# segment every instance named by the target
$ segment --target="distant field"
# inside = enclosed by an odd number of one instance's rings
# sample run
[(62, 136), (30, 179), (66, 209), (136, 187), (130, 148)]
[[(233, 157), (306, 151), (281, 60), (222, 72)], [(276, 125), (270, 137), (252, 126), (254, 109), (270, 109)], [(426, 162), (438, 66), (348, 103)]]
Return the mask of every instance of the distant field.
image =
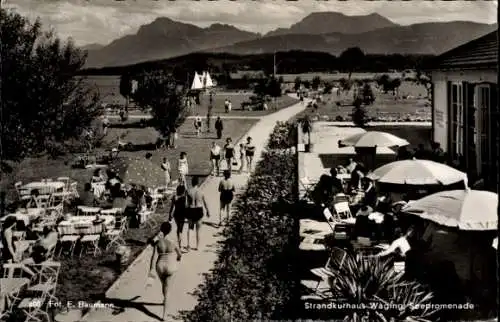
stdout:
[[(350, 74), (346, 73), (306, 73), (302, 74), (280, 74), (276, 76), (283, 77), (285, 82), (293, 82), (298, 76), (302, 80), (306, 80), (311, 81), (314, 77), (319, 76), (322, 80), (331, 81), (337, 81), (343, 78), (348, 78)], [(391, 73), (352, 73), (351, 79), (355, 80), (360, 79), (372, 79), (378, 76), (385, 74), (392, 78), (406, 78), (408, 77), (415, 78), (415, 73), (404, 73), (404, 77), (402, 72), (395, 72)]]
[[(267, 111), (241, 111), (241, 102), (248, 101), (250, 96), (253, 95), (252, 92), (237, 93), (231, 92), (232, 93), (216, 92), (214, 98), (212, 115), (224, 113), (224, 101), (227, 97), (232, 103), (232, 111), (231, 115), (244, 116), (261, 116), (269, 114), (275, 111), (288, 106), (298, 101), (285, 95), (277, 99), (276, 103), (272, 102), (268, 104), (269, 110)], [(119, 82), (120, 76), (88, 76), (85, 81), (88, 84), (96, 88), (101, 96), (102, 103), (123, 105), (126, 103), (124, 97), (119, 94)], [(209, 102), (209, 95), (202, 95), (200, 101), (200, 105), (194, 107), (194, 112), (204, 116), (207, 114)]]
[[(402, 119), (411, 118), (426, 120), (431, 120), (431, 108), (427, 99), (425, 98), (426, 94), (425, 88), (414, 84), (410, 82), (403, 82), (399, 91), (399, 97), (396, 97), (391, 93), (386, 94), (373, 87), (375, 97), (375, 101), (373, 105), (367, 107), (369, 117), (381, 119), (388, 118)], [(317, 112), (310, 108), (305, 112), (298, 116), (299, 117), (306, 113), (316, 115), (320, 118), (334, 120), (340, 116), (343, 120), (349, 119), (352, 112), (353, 91), (340, 93), (340, 95), (334, 94), (323, 95), (323, 103), (320, 103)], [(404, 99), (401, 97), (411, 95), (413, 98)], [(336, 105), (340, 102), (340, 106)]]

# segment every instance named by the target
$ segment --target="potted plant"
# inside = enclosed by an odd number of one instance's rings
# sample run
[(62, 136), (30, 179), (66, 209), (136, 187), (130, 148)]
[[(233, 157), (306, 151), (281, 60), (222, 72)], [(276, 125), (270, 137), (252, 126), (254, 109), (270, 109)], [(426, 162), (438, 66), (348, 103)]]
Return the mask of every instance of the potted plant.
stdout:
[(307, 135), (307, 143), (305, 147), (305, 151), (307, 152), (311, 152), (313, 151), (313, 147), (311, 141), (312, 125), (312, 121), (309, 115), (305, 115), (304, 117), (299, 120), (299, 123), (301, 128), (304, 135)]

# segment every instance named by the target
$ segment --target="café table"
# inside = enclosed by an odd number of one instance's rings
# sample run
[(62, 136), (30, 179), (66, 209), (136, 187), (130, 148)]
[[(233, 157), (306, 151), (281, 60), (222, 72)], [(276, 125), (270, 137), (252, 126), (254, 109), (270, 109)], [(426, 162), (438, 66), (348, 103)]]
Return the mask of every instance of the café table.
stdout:
[(102, 233), (104, 227), (109, 230), (113, 229), (115, 224), (115, 216), (109, 215), (102, 215), (98, 217), (100, 218), (99, 222), (96, 221), (96, 217), (92, 216), (73, 216), (66, 220), (60, 222), (58, 226), (58, 230), (61, 235), (93, 235)]
[(21, 187), (24, 189), (30, 191), (36, 189), (38, 190), (40, 194), (50, 194), (56, 192), (62, 192), (64, 189), (66, 185), (64, 182), (58, 181), (38, 181), (34, 182), (31, 182)]

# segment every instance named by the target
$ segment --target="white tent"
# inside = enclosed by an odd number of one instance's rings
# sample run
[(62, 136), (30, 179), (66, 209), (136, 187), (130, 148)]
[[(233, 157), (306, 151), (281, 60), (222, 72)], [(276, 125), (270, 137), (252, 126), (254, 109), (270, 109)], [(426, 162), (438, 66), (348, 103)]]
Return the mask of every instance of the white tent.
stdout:
[(213, 82), (208, 72), (204, 72), (203, 75), (203, 84), (204, 88), (209, 88), (214, 86)]
[(203, 83), (201, 79), (200, 80), (200, 75), (196, 74), (198, 73), (196, 71), (195, 73), (192, 84), (191, 88), (192, 90), (203, 89)]

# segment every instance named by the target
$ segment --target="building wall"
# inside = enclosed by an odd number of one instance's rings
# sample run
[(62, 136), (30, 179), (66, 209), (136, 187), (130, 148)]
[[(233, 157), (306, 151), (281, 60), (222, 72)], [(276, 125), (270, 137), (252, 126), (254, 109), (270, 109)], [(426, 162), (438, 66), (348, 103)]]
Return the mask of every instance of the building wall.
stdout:
[(447, 153), (448, 146), (447, 142), (448, 138), (448, 134), (447, 87), (447, 82), (468, 82), (472, 83), (485, 82), (497, 83), (497, 72), (494, 70), (473, 70), (469, 71), (433, 71), (432, 73), (434, 106), (432, 107), (433, 127), (433, 140), (441, 144), (442, 149)]

